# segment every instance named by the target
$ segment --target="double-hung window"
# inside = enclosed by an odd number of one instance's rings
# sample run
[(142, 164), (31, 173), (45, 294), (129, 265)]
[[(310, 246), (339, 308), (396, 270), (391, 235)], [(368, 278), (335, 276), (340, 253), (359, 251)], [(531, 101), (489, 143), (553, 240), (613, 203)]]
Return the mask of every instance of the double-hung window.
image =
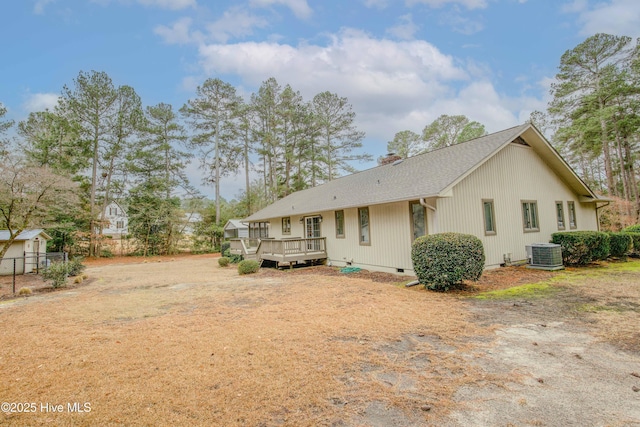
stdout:
[(494, 204), (494, 200), (483, 200), (483, 213), (484, 223), (485, 235), (495, 235), (496, 233), (495, 213)]
[(413, 240), (419, 237), (426, 235), (427, 233), (426, 211), (424, 207), (418, 202), (411, 202), (410, 207), (412, 224), (412, 230)]
[(344, 210), (338, 210), (340, 211), (335, 211), (335, 219), (336, 237), (339, 238), (344, 238), (345, 236), (344, 214)]
[(360, 245), (370, 245), (370, 228), (369, 207), (363, 208), (358, 208), (359, 226), (359, 241)]
[(285, 235), (291, 234), (291, 218), (289, 217), (283, 217), (282, 220), (282, 234)]
[(522, 201), (523, 225), (525, 232), (539, 231), (539, 227), (537, 205), (537, 201)]
[(576, 216), (575, 203), (572, 201), (568, 201), (570, 202), (567, 202), (569, 218), (569, 225), (571, 229), (576, 229), (577, 227)]
[(563, 202), (561, 201), (557, 201), (556, 204), (557, 226), (558, 230), (563, 230), (566, 228), (565, 223), (565, 219), (563, 206)]

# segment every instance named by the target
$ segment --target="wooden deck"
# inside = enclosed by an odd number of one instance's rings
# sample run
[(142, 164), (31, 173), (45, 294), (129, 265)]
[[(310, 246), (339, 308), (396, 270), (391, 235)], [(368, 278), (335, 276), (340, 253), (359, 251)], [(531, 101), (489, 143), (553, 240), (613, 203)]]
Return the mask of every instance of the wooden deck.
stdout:
[(231, 254), (241, 255), (246, 259), (255, 259), (259, 261), (268, 260), (283, 264), (292, 265), (299, 262), (305, 262), (323, 260), (327, 258), (326, 245), (326, 238), (290, 238), (288, 239), (232, 239), (230, 249)]

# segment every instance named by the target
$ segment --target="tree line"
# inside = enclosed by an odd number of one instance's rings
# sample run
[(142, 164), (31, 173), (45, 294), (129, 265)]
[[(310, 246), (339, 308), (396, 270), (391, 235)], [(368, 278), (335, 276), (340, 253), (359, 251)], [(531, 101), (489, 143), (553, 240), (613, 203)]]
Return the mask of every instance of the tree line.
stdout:
[[(354, 162), (371, 160), (371, 155), (360, 152), (364, 135), (355, 125), (356, 114), (347, 99), (326, 90), (307, 100), (289, 85), (282, 86), (270, 77), (247, 100), (238, 95), (235, 86), (213, 77), (196, 88), (195, 96), (177, 110), (165, 103), (145, 107), (132, 86), (116, 86), (106, 72), (80, 72), (71, 85), (63, 87), (56, 108), (33, 113), (18, 124), (4, 118), (7, 110), (0, 102), (0, 226), (10, 230), (12, 239), (28, 226), (45, 226), (54, 238), (53, 249), (67, 249), (79, 241), (88, 241), (87, 254), (100, 255), (106, 206), (114, 199), (126, 206), (130, 228), (140, 254), (174, 253), (185, 226), (184, 212), (200, 212), (203, 220), (196, 227), (196, 241), (204, 249), (218, 245), (223, 222), (232, 217), (244, 217), (293, 192), (321, 184), (354, 170)], [(613, 229), (639, 221), (640, 46), (630, 38), (597, 33), (562, 55), (547, 111), (533, 113), (529, 119), (542, 131), (576, 171), (597, 192), (616, 200), (605, 225)], [(462, 115), (442, 115), (426, 126), (420, 134), (407, 130), (397, 132), (386, 148), (400, 159), (486, 135), (485, 126)], [(214, 186), (215, 202), (203, 200), (185, 174), (188, 163), (197, 159), (206, 184)], [(221, 179), (244, 171), (244, 191), (229, 203), (220, 196)], [(9, 244), (0, 249), (3, 256)], [(383, 164), (389, 157), (377, 159)]]
[[(101, 254), (106, 206), (114, 199), (126, 207), (130, 232), (141, 255), (175, 253), (184, 223), (184, 211), (199, 210), (204, 221), (197, 230), (212, 246), (219, 243), (223, 221), (232, 216), (243, 217), (292, 192), (321, 184), (353, 170), (352, 161), (371, 159), (370, 155), (357, 153), (365, 134), (355, 127), (355, 113), (345, 97), (326, 91), (307, 101), (288, 85), (283, 87), (273, 78), (267, 79), (247, 102), (238, 95), (235, 87), (217, 78), (208, 79), (196, 89), (196, 95), (176, 111), (169, 103), (144, 107), (136, 91), (130, 86), (116, 86), (105, 72), (79, 72), (70, 86), (64, 85), (55, 108), (32, 113), (19, 124), (4, 119), (6, 108), (0, 104), (0, 152), (3, 158), (0, 209), (2, 225), (16, 234), (34, 224), (47, 224), (56, 248), (66, 249), (79, 238), (88, 241), (87, 253), (92, 256)], [(186, 167), (196, 157), (206, 184), (214, 184), (215, 201), (213, 207), (203, 199), (186, 177)], [(245, 191), (231, 204), (221, 197), (220, 181), (223, 177), (236, 174), (244, 169)], [(60, 178), (56, 188), (39, 195), (37, 190), (18, 214), (15, 205), (22, 195), (38, 187), (32, 179), (34, 175)], [(5, 135), (15, 125), (17, 137), (10, 141)], [(13, 185), (18, 179), (26, 188), (19, 190)], [(250, 179), (257, 172), (261, 178)]]
[(540, 129), (550, 135), (552, 143), (585, 181), (597, 192), (615, 200), (605, 226), (614, 229), (619, 229), (627, 225), (640, 222), (639, 172), (640, 144), (640, 39), (635, 41), (630, 37), (599, 33), (590, 37), (572, 49), (566, 51), (560, 59), (559, 70), (550, 91), (552, 98), (546, 111), (533, 113), (530, 120)]

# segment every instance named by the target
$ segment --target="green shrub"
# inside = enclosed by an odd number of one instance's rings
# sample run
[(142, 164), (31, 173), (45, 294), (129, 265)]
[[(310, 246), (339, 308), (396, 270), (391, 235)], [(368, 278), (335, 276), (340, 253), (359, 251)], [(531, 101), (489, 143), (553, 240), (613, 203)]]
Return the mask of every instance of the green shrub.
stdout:
[(114, 256), (114, 255), (110, 248), (108, 248), (102, 247), (100, 253), (100, 257), (109, 258), (113, 258)]
[(626, 232), (640, 233), (640, 224), (634, 224), (636, 225), (629, 226), (625, 228), (621, 231)]
[(243, 259), (243, 257), (242, 255), (230, 254), (227, 256), (232, 264), (236, 264), (240, 263)]
[(597, 260), (604, 260), (610, 255), (610, 239), (608, 233), (593, 231), (574, 231), (572, 232), (558, 232), (551, 235), (551, 243), (560, 244), (562, 248), (563, 263), (566, 265), (584, 265)]
[(445, 291), (464, 280), (478, 280), (483, 272), (485, 260), (484, 249), (481, 240), (472, 235), (456, 233), (441, 233), (433, 235), (422, 236), (415, 240), (412, 246), (412, 260), (415, 272), (420, 282), (428, 289)]
[(631, 255), (636, 256), (640, 256), (640, 232), (625, 232), (631, 237), (632, 241), (632, 247), (630, 253)]
[(73, 258), (67, 262), (69, 270), (68, 275), (71, 276), (77, 276), (81, 274), (84, 270), (86, 266), (82, 264), (83, 258), (81, 257), (75, 257)]
[(230, 247), (230, 242), (224, 242), (221, 244), (221, 248), (220, 251), (221, 255), (225, 257), (229, 255)]
[(238, 273), (241, 275), (247, 274), (251, 274), (255, 273), (259, 271), (260, 265), (257, 260), (242, 260), (238, 265)]
[(54, 288), (58, 288), (66, 284), (66, 280), (69, 274), (69, 263), (65, 262), (53, 262), (43, 271), (42, 276), (45, 281), (51, 281)]
[(610, 257), (623, 258), (627, 256), (631, 250), (632, 246), (632, 238), (630, 234), (625, 232), (608, 232), (610, 244)]
[(220, 267), (226, 267), (228, 266), (230, 261), (229, 258), (225, 257), (222, 257), (218, 259), (218, 263)]

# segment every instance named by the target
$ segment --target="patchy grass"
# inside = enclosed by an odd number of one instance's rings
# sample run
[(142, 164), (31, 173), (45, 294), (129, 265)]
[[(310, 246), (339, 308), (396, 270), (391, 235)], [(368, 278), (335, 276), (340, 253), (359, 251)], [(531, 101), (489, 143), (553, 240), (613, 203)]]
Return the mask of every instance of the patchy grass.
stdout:
[[(511, 299), (544, 300), (544, 310), (557, 312), (561, 315), (571, 314), (578, 320), (588, 324), (593, 333), (601, 339), (628, 350), (640, 351), (640, 259), (626, 262), (601, 262), (578, 268), (572, 267), (563, 271), (551, 273), (542, 280), (522, 284), (518, 277), (527, 277), (521, 272), (499, 272), (494, 278), (504, 276), (509, 279), (502, 281), (502, 286), (491, 285), (494, 289), (487, 291), (475, 288), (476, 292), (469, 295), (478, 300), (507, 300)], [(509, 286), (508, 281), (521, 284)], [(487, 280), (491, 280), (491, 274)]]
[(479, 293), (473, 297), (477, 299), (506, 299), (537, 298), (546, 297), (556, 293), (557, 289), (547, 282), (540, 283), (535, 283), (516, 286), (504, 289), (490, 291)]

